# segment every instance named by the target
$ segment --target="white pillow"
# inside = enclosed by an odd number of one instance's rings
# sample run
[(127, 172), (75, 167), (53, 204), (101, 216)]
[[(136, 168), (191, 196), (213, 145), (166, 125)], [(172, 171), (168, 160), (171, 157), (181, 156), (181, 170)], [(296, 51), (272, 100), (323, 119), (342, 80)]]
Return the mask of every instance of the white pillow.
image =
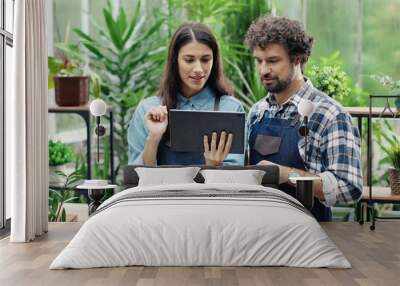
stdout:
[(139, 179), (138, 186), (158, 185), (173, 184), (195, 183), (193, 179), (195, 178), (197, 174), (200, 169), (199, 167), (190, 167), (168, 168), (154, 168), (138, 167), (134, 169), (138, 175)]
[(207, 169), (200, 172), (204, 178), (206, 183), (231, 183), (242, 184), (257, 185), (261, 185), (262, 181), (265, 171), (261, 170), (221, 170)]

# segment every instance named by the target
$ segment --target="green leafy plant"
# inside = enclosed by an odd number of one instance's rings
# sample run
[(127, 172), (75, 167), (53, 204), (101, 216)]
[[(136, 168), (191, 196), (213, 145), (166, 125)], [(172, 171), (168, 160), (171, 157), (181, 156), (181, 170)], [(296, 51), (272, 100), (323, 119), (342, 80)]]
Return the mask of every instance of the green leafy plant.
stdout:
[(71, 44), (68, 42), (69, 34), (70, 29), (68, 24), (66, 32), (64, 42), (58, 43), (55, 44), (55, 56), (48, 56), (48, 89), (54, 88), (54, 76), (81, 76), (84, 74), (88, 73), (88, 72), (85, 66), (85, 61), (83, 60), (80, 46), (76, 44)]
[(49, 140), (48, 146), (49, 150), (49, 166), (56, 166), (68, 163), (73, 161), (74, 157), (74, 154), (72, 148), (68, 145), (59, 141), (55, 141)]
[(400, 145), (399, 143), (392, 146), (387, 150), (387, 154), (392, 166), (396, 169), (400, 171)]
[(342, 99), (350, 95), (350, 90), (346, 83), (349, 80), (347, 74), (338, 66), (312, 65), (308, 71), (307, 75), (311, 80), (316, 88), (322, 91), (331, 97), (337, 97)]
[[(383, 118), (383, 120), (375, 121), (372, 122), (372, 126), (374, 138), (373, 142), (377, 144), (379, 148), (386, 156), (381, 157), (378, 164), (376, 168), (373, 172), (372, 183), (374, 185), (386, 185), (388, 182), (388, 175), (386, 171), (388, 165), (392, 165), (391, 161), (389, 157), (390, 150), (392, 146), (396, 146), (400, 144), (400, 140), (398, 135), (391, 124), (394, 122)], [(362, 139), (366, 142), (367, 138), (366, 136)], [(366, 130), (367, 126), (366, 124), (363, 129)], [(366, 135), (366, 132), (363, 133)]]
[(266, 92), (259, 78), (258, 72), (255, 67), (255, 62), (253, 56), (244, 43), (245, 36), (248, 28), (258, 17), (271, 14), (272, 8), (272, 1), (258, 0), (236, 0), (238, 7), (238, 12), (227, 14), (227, 18), (223, 23), (222, 36), (229, 40), (228, 47), (233, 47), (226, 54), (226, 49), (223, 49), (225, 60), (226, 73), (234, 83), (236, 96), (242, 101), (246, 110), (249, 110), (251, 106), (262, 98), (266, 96)]
[(366, 104), (369, 94), (354, 86), (350, 77), (343, 69), (343, 62), (339, 60), (340, 52), (337, 51), (328, 57), (321, 57), (318, 62), (312, 61), (308, 65), (309, 67), (305, 70), (305, 74), (311, 81), (315, 87), (325, 93), (329, 96), (334, 98), (345, 106), (360, 106)]
[(54, 82), (53, 80), (54, 76), (77, 76), (82, 74), (82, 71), (78, 65), (78, 64), (72, 61), (65, 56), (63, 56), (60, 58), (49, 56), (48, 59), (49, 81), (49, 89), (54, 87)]
[(64, 179), (64, 185), (59, 189), (49, 188), (49, 197), (48, 201), (49, 205), (48, 221), (56, 221), (66, 222), (66, 212), (63, 204), (79, 199), (79, 196), (74, 196), (74, 189), (84, 177), (84, 168), (79, 168), (69, 174), (59, 171), (56, 172), (56, 174)]
[(164, 57), (165, 46), (159, 46), (155, 34), (160, 28), (163, 20), (158, 20), (146, 27), (146, 15), (142, 14), (140, 7), (142, 1), (138, 1), (132, 17), (128, 19), (124, 8), (120, 7), (116, 14), (111, 2), (107, 0), (107, 4), (103, 11), (103, 17), (106, 23), (104, 28), (92, 21), (94, 26), (94, 30), (99, 36), (99, 40), (78, 29), (72, 29), (79, 37), (80, 44), (89, 58), (90, 68), (98, 74), (102, 80), (101, 91), (101, 96), (109, 104), (113, 106), (115, 118), (114, 127), (115, 133), (115, 147), (118, 158), (117, 173), (121, 165), (125, 165), (128, 161), (127, 138), (128, 125), (135, 107), (144, 96), (154, 93), (156, 87), (155, 83), (159, 82), (161, 71), (160, 67)]
[[(243, 71), (237, 63), (226, 60), (231, 67), (235, 69), (236, 75), (239, 79), (234, 82), (236, 95), (241, 101), (246, 111), (249, 111), (252, 106), (261, 99), (266, 96), (266, 91), (259, 78), (258, 73), (255, 68), (247, 71), (247, 76), (245, 71)], [(250, 65), (254, 65), (253, 61), (248, 64)]]
[(374, 131), (376, 130), (378, 135), (375, 139), (377, 139), (375, 141), (383, 151), (387, 154), (389, 153), (389, 149), (391, 146), (395, 146), (399, 144), (400, 144), (400, 140), (398, 135), (391, 124), (392, 123), (388, 120), (382, 120), (382, 124), (376, 123), (372, 123), (376, 125), (373, 125)]

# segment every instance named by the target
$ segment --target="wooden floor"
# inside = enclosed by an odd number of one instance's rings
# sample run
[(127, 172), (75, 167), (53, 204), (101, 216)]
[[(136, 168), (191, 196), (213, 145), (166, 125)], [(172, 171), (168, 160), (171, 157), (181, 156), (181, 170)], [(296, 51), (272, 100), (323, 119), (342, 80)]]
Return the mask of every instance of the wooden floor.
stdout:
[(347, 257), (352, 264), (353, 268), (348, 270), (328, 269), (311, 269), (280, 267), (132, 267), (77, 270), (48, 270), (49, 265), (54, 258), (59, 253), (80, 227), (81, 223), (50, 224), (49, 233), (42, 238), (27, 244), (10, 244), (7, 238), (0, 241), (0, 286), (35, 285), (53, 285), (57, 286), (66, 285), (70, 286), (81, 285), (165, 285), (169, 286), (188, 285), (253, 285), (257, 286), (266, 285), (380, 285), (385, 286), (400, 285), (400, 222), (378, 222), (376, 231), (370, 231), (368, 225), (360, 226), (356, 223), (324, 223), (323, 227)]

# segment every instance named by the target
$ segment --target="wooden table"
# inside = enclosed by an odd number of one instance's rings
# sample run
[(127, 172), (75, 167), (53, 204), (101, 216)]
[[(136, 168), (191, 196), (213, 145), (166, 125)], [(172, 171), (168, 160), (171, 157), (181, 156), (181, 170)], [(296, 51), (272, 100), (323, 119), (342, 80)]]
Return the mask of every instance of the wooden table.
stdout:
[[(354, 117), (368, 117), (369, 113), (369, 107), (344, 107), (344, 109), (348, 112)], [(395, 116), (393, 115), (396, 115), (396, 110), (391, 109), (395, 114), (391, 113), (389, 110), (385, 110), (384, 114), (382, 112), (384, 108), (382, 107), (372, 107), (371, 112), (371, 116), (374, 117), (379, 117), (390, 118)], [(398, 110), (397, 112), (397, 116), (400, 116), (400, 112)]]
[[(391, 189), (388, 187), (373, 187), (372, 190), (372, 195), (371, 199), (378, 202), (384, 202), (382, 203), (395, 201), (396, 202), (400, 202), (400, 195), (394, 195), (391, 193)], [(369, 187), (365, 185), (363, 189), (362, 200), (366, 200), (370, 199), (369, 192)]]
[(376, 216), (374, 210), (374, 203), (385, 203), (400, 204), (400, 195), (392, 195), (390, 187), (372, 187), (372, 192), (370, 197), (369, 187), (364, 185), (362, 196), (360, 200), (357, 205), (358, 212), (359, 218), (359, 223), (362, 224), (364, 223), (364, 213), (366, 209), (367, 215), (367, 219), (371, 216), (372, 223), (370, 227), (371, 231), (375, 229), (375, 223), (377, 219), (398, 220), (398, 217), (388, 217)]
[[(374, 211), (374, 203), (392, 203), (396, 204), (400, 203), (400, 195), (395, 196), (391, 195), (390, 188), (373, 187), (372, 196), (369, 195), (369, 187), (364, 187), (362, 197), (357, 206), (360, 224), (364, 224), (364, 207), (367, 206), (367, 219), (370, 213), (372, 220), (372, 225), (370, 226), (371, 230), (375, 230), (375, 223), (376, 219), (397, 219), (399, 218), (387, 217), (383, 217), (375, 216)], [(393, 105), (390, 110), (384, 107), (371, 107), (343, 107), (352, 117), (357, 118), (360, 135), (362, 138), (362, 119), (365, 118), (400, 118), (400, 112)], [(367, 145), (368, 161), (368, 171), (367, 176), (369, 185), (372, 185), (372, 159), (371, 148)], [(368, 137), (367, 143), (372, 142), (372, 133), (371, 128), (367, 125)], [(370, 120), (368, 120), (368, 124), (370, 124)], [(373, 97), (377, 99), (377, 96)]]

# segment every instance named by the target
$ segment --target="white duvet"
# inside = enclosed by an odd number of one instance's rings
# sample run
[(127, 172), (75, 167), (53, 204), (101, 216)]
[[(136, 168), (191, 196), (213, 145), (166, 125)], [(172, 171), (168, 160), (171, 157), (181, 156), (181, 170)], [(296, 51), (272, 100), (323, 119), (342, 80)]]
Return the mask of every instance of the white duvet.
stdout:
[[(156, 266), (278, 266), (351, 268), (350, 264), (313, 217), (293, 203), (299, 204), (296, 200), (278, 190), (260, 186), (232, 184), (195, 184), (188, 184), (139, 187), (128, 189), (113, 196), (101, 205), (98, 213), (89, 218), (72, 240), (50, 265), (50, 269), (106, 267), (135, 265)], [(164, 192), (170, 190), (199, 192), (216, 191), (250, 191), (262, 191), (272, 196), (272, 199), (248, 197), (193, 197), (187, 196), (167, 198), (145, 198), (121, 200), (139, 192), (159, 191)], [(277, 195), (283, 199), (274, 199)]]

